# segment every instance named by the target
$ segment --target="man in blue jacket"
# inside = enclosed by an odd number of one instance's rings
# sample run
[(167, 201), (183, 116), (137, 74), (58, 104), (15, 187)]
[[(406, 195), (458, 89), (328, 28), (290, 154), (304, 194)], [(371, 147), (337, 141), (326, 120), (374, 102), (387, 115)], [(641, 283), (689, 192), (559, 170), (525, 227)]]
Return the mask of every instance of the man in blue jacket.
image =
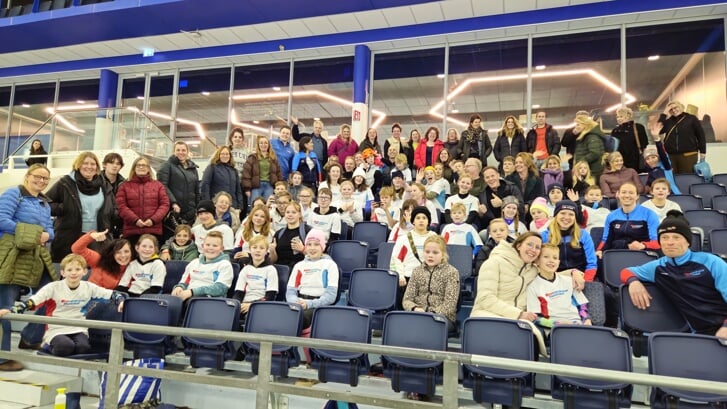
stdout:
[(291, 170), (291, 162), (296, 152), (291, 143), (291, 128), (286, 125), (280, 128), (280, 134), (279, 138), (275, 138), (270, 141), (272, 147), (277, 157), (281, 172), (284, 181), (288, 182), (288, 177)]
[(658, 238), (664, 257), (640, 266), (624, 268), (621, 272), (621, 282), (628, 284), (629, 294), (632, 302), (637, 308), (644, 309), (649, 308), (651, 297), (640, 280), (654, 283), (666, 295), (685, 318), (696, 333), (711, 335), (727, 339), (727, 264), (720, 258), (712, 254), (703, 252), (692, 252), (689, 248), (692, 234), (688, 223), (679, 211), (670, 211), (658, 228)]

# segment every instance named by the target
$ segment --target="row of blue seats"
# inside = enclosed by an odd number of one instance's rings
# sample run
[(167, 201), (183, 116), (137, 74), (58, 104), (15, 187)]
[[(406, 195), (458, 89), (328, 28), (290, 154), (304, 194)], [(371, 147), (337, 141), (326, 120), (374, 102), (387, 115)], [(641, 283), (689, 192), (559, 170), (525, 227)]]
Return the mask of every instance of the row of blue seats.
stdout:
[[(727, 345), (715, 337), (672, 333), (653, 333), (649, 338), (649, 373), (727, 382)], [(632, 371), (632, 357), (629, 337), (624, 331), (611, 328), (563, 325), (555, 327), (551, 333), (551, 362), (562, 364), (623, 371)], [(535, 347), (530, 326), (524, 322), (495, 318), (469, 318), (463, 324), (462, 353), (528, 360), (536, 360)], [(523, 396), (532, 396), (534, 392), (534, 375), (528, 372), (462, 365), (462, 385), (472, 389), (474, 401), (519, 406)], [(396, 311), (385, 314), (382, 345), (442, 351), (447, 350), (447, 328), (445, 318), (434, 314)], [(632, 386), (628, 384), (553, 376), (550, 394), (555, 398), (578, 403), (578, 407), (629, 407), (631, 399)], [(310, 335), (314, 338), (362, 343), (371, 343), (371, 314), (369, 310), (352, 307), (332, 306), (315, 309)], [(442, 362), (384, 355), (382, 359), (385, 376), (390, 377), (393, 390), (433, 395), (437, 385), (442, 383)], [(281, 302), (256, 302), (251, 305), (245, 326), (245, 332), (299, 337), (302, 332), (302, 307)], [(363, 353), (310, 348), (311, 366), (318, 371), (319, 381), (343, 383), (356, 387), (359, 376), (369, 373), (369, 357)], [(219, 330), (236, 330), (239, 304), (236, 300), (195, 298), (190, 301), (184, 323), (185, 327)], [(185, 350), (193, 366), (221, 369), (233, 351), (228, 342), (185, 336)], [(181, 304), (163, 297), (132, 299), (124, 313), (125, 321), (163, 325)], [(668, 401), (683, 398), (691, 401), (727, 404), (727, 395), (713, 395), (653, 388), (651, 402), (655, 408), (665, 408)], [(158, 356), (166, 336), (126, 332), (124, 337), (137, 356)], [(273, 345), (272, 374), (286, 378), (289, 368), (300, 365), (298, 348), (285, 345)], [(253, 373), (258, 374), (259, 344), (246, 342), (243, 346), (248, 361), (252, 363)]]

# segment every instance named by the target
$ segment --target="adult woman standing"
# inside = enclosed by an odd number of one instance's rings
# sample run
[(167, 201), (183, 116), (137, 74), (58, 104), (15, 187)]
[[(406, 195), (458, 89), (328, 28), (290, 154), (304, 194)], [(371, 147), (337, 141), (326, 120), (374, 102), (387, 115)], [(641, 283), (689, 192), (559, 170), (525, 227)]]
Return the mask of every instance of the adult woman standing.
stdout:
[(201, 183), (201, 191), (200, 200), (211, 200), (218, 192), (227, 192), (232, 198), (232, 207), (238, 209), (244, 206), (245, 202), (241, 187), (240, 178), (235, 166), (235, 162), (232, 158), (232, 149), (227, 146), (220, 146), (213, 155), (209, 166), (205, 169)]
[(522, 194), (525, 214), (529, 214), (529, 205), (534, 199), (545, 195), (545, 190), (543, 180), (541, 179), (530, 154), (526, 152), (521, 152), (516, 155), (514, 163), (515, 165), (515, 172), (505, 178), (517, 186)]
[(381, 156), (382, 154), (382, 150), (380, 145), (378, 142), (378, 136), (376, 128), (368, 128), (366, 136), (359, 146), (358, 152), (363, 153), (365, 149), (369, 148), (374, 150), (375, 154)]
[(541, 234), (544, 243), (550, 243), (559, 247), (560, 253), (560, 263), (557, 271), (563, 271), (575, 269), (584, 273), (586, 281), (594, 281), (597, 269), (597, 260), (594, 243), (590, 235), (579, 227), (576, 221), (576, 215), (580, 211), (577, 204), (569, 200), (564, 200), (557, 203), (554, 210), (554, 217), (547, 230)]
[(293, 157), (291, 170), (300, 172), (302, 175), (302, 183), (315, 191), (322, 180), (322, 169), (316, 153), (315, 154), (313, 139), (309, 136), (304, 136), (300, 138), (299, 145), (299, 152)]
[(48, 164), (47, 163), (47, 156), (39, 157), (35, 155), (46, 155), (48, 154), (43, 147), (42, 142), (38, 139), (34, 139), (29, 150), (29, 156), (25, 161), (27, 166), (31, 166), (36, 163), (44, 165)]
[(63, 177), (54, 184), (46, 194), (50, 200), (51, 213), (55, 218), (54, 227), (57, 237), (51, 244), (51, 252), (54, 262), (60, 262), (62, 258), (71, 253), (71, 246), (83, 233), (91, 231), (101, 231), (111, 228), (116, 215), (116, 203), (112, 188), (100, 174), (101, 169), (98, 159), (93, 152), (82, 152), (74, 161), (71, 173)]
[(411, 165), (413, 162), (413, 149), (410, 142), (406, 140), (401, 138), (402, 129), (400, 123), (394, 123), (391, 128), (392, 136), (385, 141), (384, 146), (384, 152), (387, 156), (389, 153), (389, 148), (393, 146), (397, 149), (397, 154), (404, 154), (407, 158), (408, 163)]
[(459, 159), (461, 155), (461, 151), (459, 149), (459, 141), (460, 139), (458, 131), (454, 128), (450, 128), (447, 130), (446, 137), (444, 143), (444, 148), (448, 151), (450, 159)]
[(459, 148), (462, 153), (462, 159), (475, 158), (479, 159), (483, 167), (487, 167), (487, 158), (492, 152), (493, 148), (486, 131), (481, 125), (482, 117), (478, 114), (473, 114), (470, 119), (468, 128), (462, 132), (459, 145)]
[(648, 144), (647, 132), (644, 126), (634, 121), (633, 116), (633, 111), (627, 107), (622, 107), (616, 110), (616, 118), (618, 126), (612, 130), (611, 135), (619, 140), (618, 152), (622, 155), (625, 167), (633, 169), (640, 173), (643, 169), (639, 165), (642, 156), (645, 149)]
[(527, 152), (527, 147), (523, 128), (521, 126), (515, 117), (509, 114), (505, 119), (496, 139), (493, 151), (495, 158), (500, 164), (498, 168), (502, 170), (502, 162), (505, 157), (510, 156), (515, 157), (521, 152)]
[(581, 161), (586, 161), (589, 165), (591, 174), (597, 182), (603, 170), (603, 166), (602, 161), (604, 152), (603, 133), (596, 122), (586, 115), (578, 115), (575, 119), (576, 124), (573, 131), (576, 135), (575, 150), (573, 155), (574, 163)]
[(415, 156), (414, 160), (416, 169), (422, 169), (428, 166), (432, 166), (437, 160), (439, 154), (444, 148), (444, 143), (439, 138), (440, 130), (435, 126), (428, 128), (424, 139), (418, 145), (415, 151)]
[(335, 155), (338, 157), (339, 163), (345, 163), (346, 158), (353, 157), (358, 150), (358, 145), (355, 140), (351, 137), (351, 130), (350, 125), (346, 124), (340, 125), (340, 134), (329, 144), (328, 151), (328, 157)]
[(152, 234), (160, 240), (163, 232), (162, 221), (169, 210), (170, 202), (164, 186), (152, 177), (148, 159), (144, 157), (139, 157), (133, 162), (128, 181), (120, 186), (116, 198), (120, 216), (123, 221), (122, 234), (134, 247), (140, 235), (145, 234)]
[(249, 143), (245, 139), (243, 128), (235, 127), (231, 131), (228, 137), (228, 145), (231, 150), (231, 160), (234, 164), (235, 169), (237, 170), (238, 176), (242, 173), (244, 165), (247, 159), (248, 155), (252, 153), (252, 150)]
[(604, 162), (606, 168), (599, 181), (602, 192), (604, 196), (611, 198), (615, 197), (618, 190), (623, 183), (627, 181), (633, 182), (637, 189), (637, 193), (641, 194), (643, 191), (643, 185), (637, 172), (633, 168), (625, 167), (625, 161), (620, 152), (611, 152), (606, 158)]
[(157, 178), (165, 187), (173, 212), (180, 216), (182, 220), (189, 224), (195, 220), (196, 208), (197, 204), (200, 200), (199, 191), (199, 182), (198, 167), (189, 157), (189, 149), (186, 143), (182, 141), (177, 141), (174, 146), (174, 154), (165, 162), (161, 166), (157, 174)]
[[(489, 258), (482, 265), (479, 271), (477, 293), (471, 316), (490, 316), (533, 321), (538, 317), (533, 313), (525, 311), (526, 303), (526, 288), (538, 274), (537, 268), (534, 264), (540, 255), (542, 240), (539, 234), (534, 232), (528, 232), (518, 237), (512, 244), (502, 240), (492, 251)], [(582, 289), (584, 284), (583, 275), (575, 272), (571, 272), (575, 288)]]
[(282, 174), (275, 152), (271, 149), (269, 140), (263, 135), (257, 136), (256, 153), (250, 154), (247, 159), (244, 166), (241, 178), (241, 183), (243, 188), (248, 196), (248, 206), (252, 206), (253, 201), (259, 196), (266, 200), (269, 196), (273, 194), (273, 188), (274, 184), (282, 179)]
[(672, 165), (675, 174), (686, 173), (693, 173), (695, 165), (698, 159), (704, 159), (706, 155), (706, 147), (705, 134), (700, 122), (697, 117), (685, 112), (683, 104), (677, 101), (672, 101), (667, 104), (666, 113), (662, 114), (659, 119), (664, 125), (661, 131), (663, 143)]
[[(50, 178), (50, 171), (43, 164), (33, 164), (28, 168), (22, 185), (9, 188), (0, 195), (0, 252), (3, 261), (0, 265), (0, 308), (11, 308), (19, 297), (21, 289), (29, 286), (35, 288), (51, 281), (57, 280), (58, 276), (52, 264), (50, 255), (45, 248), (47, 242), (54, 239), (54, 230), (52, 225), (50, 208), (45, 197), (41, 192), (45, 189)], [(21, 336), (21, 345), (23, 339), (38, 342), (42, 335), (43, 325), (27, 325)], [(2, 320), (2, 338), (0, 349), (4, 351), (10, 351), (11, 327), (9, 320)], [(15, 360), (0, 359), (0, 371), (15, 371), (23, 369), (23, 365)], [(22, 240), (32, 244), (32, 248), (21, 250), (17, 258), (5, 257)], [(43, 269), (34, 268), (38, 257), (43, 261)], [(21, 227), (29, 227), (26, 233), (21, 233)]]

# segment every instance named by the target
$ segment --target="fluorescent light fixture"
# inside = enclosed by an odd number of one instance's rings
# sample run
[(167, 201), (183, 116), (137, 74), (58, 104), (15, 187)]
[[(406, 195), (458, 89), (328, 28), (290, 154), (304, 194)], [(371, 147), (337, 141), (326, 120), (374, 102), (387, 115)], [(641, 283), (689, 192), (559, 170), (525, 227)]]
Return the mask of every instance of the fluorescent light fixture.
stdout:
[[(605, 109), (605, 112), (612, 112), (623, 105), (628, 105), (636, 101), (635, 97), (629, 93), (625, 92), (617, 85), (593, 69), (588, 68), (584, 69), (566, 70), (558, 71), (532, 73), (532, 79), (544, 78), (576, 76), (587, 76), (604, 86), (618, 95), (624, 94), (625, 99), (624, 104), (618, 103)], [(430, 109), (429, 114), (440, 119), (445, 119), (441, 112), (443, 104), (450, 102), (457, 96), (473, 85), (483, 83), (488, 83), (519, 80), (527, 80), (527, 73), (521, 74), (501, 75), (469, 78), (464, 81), (451, 92), (449, 94), (445, 100), (441, 100)], [(447, 117), (447, 121), (462, 127), (467, 127), (468, 123)]]
[(261, 121), (255, 120), (251, 121), (255, 124), (259, 124), (260, 122)]
[(457, 108), (453, 109), (450, 111), (450, 112), (455, 114), (460, 112), (459, 109), (455, 109)]
[(437, 74), (437, 78), (442, 79), (446, 76), (443, 74)]
[(29, 104), (23, 103), (21, 106), (25, 108), (29, 108), (32, 106)]
[[(195, 127), (200, 139), (205, 139), (205, 132), (202, 126), (199, 122), (188, 120), (183, 118), (177, 117), (176, 122), (179, 123)], [(155, 112), (151, 111), (147, 111), (147, 116), (154, 117), (171, 121), (172, 117), (169, 115)]]
[(76, 103), (81, 104), (85, 104), (85, 101), (83, 100), (77, 100)]
[(660, 59), (660, 56), (658, 55), (652, 55), (647, 58), (649, 62), (650, 61), (656, 61)]
[(58, 111), (69, 111), (76, 110), (91, 109), (98, 108), (98, 104), (84, 104), (82, 105), (59, 105), (55, 110), (51, 107), (46, 108), (46, 112), (52, 114)]
[[(302, 97), (311, 96), (323, 98), (340, 104), (349, 107), (353, 107), (353, 102), (318, 90), (292, 91), (292, 97)], [(274, 93), (263, 93), (236, 95), (232, 97), (233, 100), (240, 101), (252, 101), (268, 99), (287, 99), (290, 93), (286, 92), (276, 92)], [(370, 112), (378, 118), (369, 126), (375, 128), (382, 124), (386, 117), (385, 113), (379, 110), (371, 109)], [(242, 127), (247, 125), (243, 123), (239, 122), (235, 124)], [(232, 110), (232, 116), (236, 118), (234, 110)], [(265, 128), (262, 132), (269, 132)], [(250, 129), (256, 129), (251, 127), (250, 127)]]
[(314, 121), (320, 121), (320, 118), (316, 117), (312, 119), (314, 119)]
[(144, 100), (144, 96), (137, 96), (136, 99), (139, 100)]
[[(52, 107), (48, 107), (44, 110), (50, 114), (55, 114), (55, 119), (69, 129), (73, 131), (81, 133), (85, 133), (85, 130), (79, 128), (66, 119), (61, 114), (56, 112)], [(60, 106), (57, 110), (61, 110)], [(65, 108), (68, 109), (68, 107)], [(75, 107), (77, 109), (79, 108)]]
[(538, 65), (534, 67), (536, 68), (535, 69), (539, 71), (545, 70), (546, 69), (546, 65)]
[(153, 48), (143, 48), (142, 51), (142, 56), (145, 57), (153, 57), (155, 53), (155, 49)]
[(532, 109), (539, 109), (541, 106), (538, 104), (533, 104), (532, 107)]
[(272, 87), (273, 90), (277, 92), (282, 90), (281, 89), (281, 88), (277, 86)]
[(205, 96), (209, 96), (210, 94), (211, 93), (207, 91), (203, 91), (202, 90), (201, 95)]

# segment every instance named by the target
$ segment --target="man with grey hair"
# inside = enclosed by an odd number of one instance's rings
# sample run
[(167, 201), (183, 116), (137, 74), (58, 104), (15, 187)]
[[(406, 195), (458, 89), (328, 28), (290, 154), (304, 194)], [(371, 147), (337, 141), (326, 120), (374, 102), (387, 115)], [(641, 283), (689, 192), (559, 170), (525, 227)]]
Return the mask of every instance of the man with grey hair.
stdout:
[(659, 122), (663, 123), (663, 127), (661, 131), (663, 135), (662, 139), (666, 151), (672, 164), (674, 174), (694, 173), (694, 166), (699, 159), (704, 159), (706, 155), (706, 143), (704, 131), (697, 117), (684, 111), (684, 105), (677, 101), (672, 101), (667, 104), (665, 113), (661, 114)]
[(313, 142), (313, 151), (315, 152), (319, 162), (322, 166), (326, 164), (328, 160), (328, 144), (326, 139), (322, 135), (322, 133), (324, 126), (321, 120), (316, 119), (313, 123), (313, 133), (299, 133), (299, 121), (297, 117), (291, 115), (291, 123), (293, 124), (291, 130), (293, 139), (298, 143), (303, 136), (310, 136)]

